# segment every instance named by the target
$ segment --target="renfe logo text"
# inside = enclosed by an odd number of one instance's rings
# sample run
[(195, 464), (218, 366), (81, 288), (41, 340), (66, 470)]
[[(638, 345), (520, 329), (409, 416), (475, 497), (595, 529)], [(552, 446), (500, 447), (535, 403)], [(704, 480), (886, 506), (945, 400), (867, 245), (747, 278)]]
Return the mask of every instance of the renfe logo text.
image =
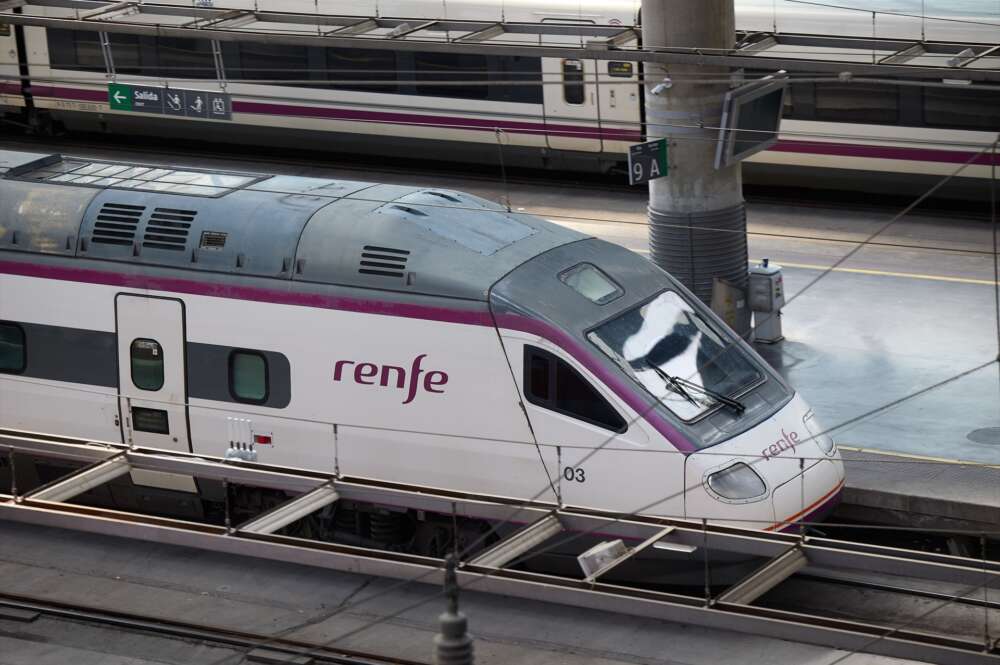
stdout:
[(445, 393), (443, 387), (448, 381), (448, 374), (442, 371), (425, 372), (420, 365), (428, 354), (421, 354), (414, 359), (408, 371), (404, 367), (346, 360), (337, 360), (334, 369), (334, 381), (350, 380), (351, 376), (356, 384), (376, 386), (387, 388), (391, 387), (406, 391), (406, 397), (402, 404), (412, 403), (420, 387), (428, 393)]
[(788, 434), (782, 429), (781, 433), (782, 437), (761, 451), (764, 459), (768, 459), (779, 455), (786, 450), (790, 450), (794, 453), (797, 445), (800, 442), (798, 433), (794, 431)]

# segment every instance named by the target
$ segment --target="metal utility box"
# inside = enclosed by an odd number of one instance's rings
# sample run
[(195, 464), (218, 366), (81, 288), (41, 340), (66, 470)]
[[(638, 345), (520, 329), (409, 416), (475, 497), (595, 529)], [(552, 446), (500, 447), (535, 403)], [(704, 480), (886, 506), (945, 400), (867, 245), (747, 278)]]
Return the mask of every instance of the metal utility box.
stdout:
[(785, 303), (783, 279), (781, 266), (771, 264), (766, 258), (762, 263), (751, 267), (749, 278), (749, 303), (755, 319), (754, 337), (755, 341), (766, 343), (775, 343), (783, 339), (781, 320), (781, 309)]

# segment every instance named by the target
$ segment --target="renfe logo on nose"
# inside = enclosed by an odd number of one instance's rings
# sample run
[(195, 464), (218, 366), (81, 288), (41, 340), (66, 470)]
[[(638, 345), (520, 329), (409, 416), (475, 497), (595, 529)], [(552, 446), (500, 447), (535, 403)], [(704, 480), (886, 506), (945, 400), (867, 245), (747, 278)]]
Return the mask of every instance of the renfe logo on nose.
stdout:
[(443, 388), (436, 389), (448, 383), (448, 374), (442, 371), (424, 372), (420, 365), (427, 354), (421, 354), (414, 359), (408, 372), (404, 367), (346, 360), (337, 360), (334, 369), (334, 381), (342, 382), (346, 367), (353, 366), (353, 370), (347, 370), (348, 377), (352, 376), (355, 383), (363, 385), (376, 385), (380, 387), (392, 387), (406, 390), (406, 399), (401, 403), (405, 405), (412, 402), (421, 386), (425, 392), (441, 394), (445, 392)]
[(765, 460), (779, 455), (786, 450), (791, 450), (793, 454), (799, 441), (799, 434), (796, 432), (787, 433), (782, 429), (781, 431), (782, 437), (766, 448), (762, 450), (762, 455)]

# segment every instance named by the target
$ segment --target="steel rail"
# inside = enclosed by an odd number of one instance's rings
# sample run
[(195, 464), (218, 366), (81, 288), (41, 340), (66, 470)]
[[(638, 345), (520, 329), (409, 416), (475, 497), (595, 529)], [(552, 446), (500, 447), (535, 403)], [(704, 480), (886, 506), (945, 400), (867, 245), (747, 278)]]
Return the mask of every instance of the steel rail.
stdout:
[[(134, 14), (121, 21), (114, 11), (100, 16), (99, 20), (89, 20), (77, 14), (60, 17), (8, 12), (17, 7), (22, 11), (36, 7), (95, 8), (102, 4), (75, 0), (18, 0), (0, 5), (0, 20), (13, 25), (82, 30), (96, 32), (214, 40), (220, 42), (249, 42), (342, 48), (366, 48), (398, 51), (575, 58), (722, 67), (819, 72), (838, 74), (846, 71), (855, 76), (889, 76), (922, 79), (953, 79), (1000, 82), (1000, 69), (879, 63), (874, 55), (872, 64), (846, 60), (823, 60), (767, 54), (764, 48), (741, 53), (740, 48), (717, 51), (693, 48), (621, 48), (626, 36), (635, 34), (635, 28), (547, 23), (501, 23), (490, 21), (414, 18), (379, 18), (246, 10), (241, 16), (256, 22), (309, 25), (316, 28), (315, 33), (251, 30), (241, 23), (239, 28), (226, 28), (226, 21), (214, 22), (230, 13), (232, 8), (207, 8), (125, 3), (132, 9), (153, 17), (148, 24), (139, 22)], [(900, 52), (915, 43), (911, 40), (781, 34), (753, 33), (751, 45), (768, 36), (780, 43), (834, 48)], [(508, 34), (546, 36), (579, 38), (580, 44), (495, 43), (488, 39), (465, 41), (458, 37), (450, 39), (420, 38), (417, 30), (401, 38), (363, 36), (378, 28), (406, 31), (414, 23), (423, 29), (474, 35), (498, 26), (497, 36)], [(928, 42), (923, 44), (933, 53), (954, 54), (971, 47), (977, 56), (988, 52), (997, 44)], [(156, 16), (190, 16), (195, 20), (178, 26), (156, 21)], [(322, 25), (333, 28), (324, 34)]]
[(181, 621), (156, 616), (122, 612), (107, 608), (90, 606), (38, 597), (0, 592), (0, 606), (62, 618), (132, 630), (197, 640), (247, 649), (265, 647), (270, 651), (279, 651), (287, 654), (291, 657), (305, 655), (319, 661), (341, 665), (427, 665), (422, 662), (334, 647), (319, 643), (211, 625)]
[[(773, 561), (797, 549), (807, 559), (806, 574), (810, 567), (845, 569), (958, 584), (975, 589), (1000, 587), (1000, 563), (879, 546), (714, 525), (687, 520), (618, 513), (452, 491), (368, 479), (328, 476), (254, 464), (232, 464), (191, 455), (127, 448), (121, 445), (6, 430), (0, 432), (0, 451), (75, 460), (91, 464), (46, 486), (65, 488), (75, 476), (85, 478), (110, 458), (124, 458), (132, 468), (190, 475), (304, 493), (329, 482), (341, 498), (459, 516), (533, 524), (556, 514), (563, 530), (645, 543), (658, 537), (664, 546), (732, 552), (772, 560), (735, 587), (752, 590), (738, 597), (752, 598), (754, 584), (775, 585)], [(958, 665), (1000, 662), (998, 648), (984, 652), (982, 643), (947, 635), (937, 635), (869, 623), (723, 601), (724, 595), (709, 599), (587, 580), (481, 565), (467, 560), (458, 573), (461, 584), (484, 592), (806, 642), (837, 648)], [(0, 519), (302, 564), (346, 572), (428, 583), (443, 583), (442, 559), (244, 530), (34, 498), (47, 495), (44, 487), (22, 495), (0, 494)]]
[(954, 598), (954, 595), (946, 592), (923, 589), (878, 582), (867, 579), (851, 577), (830, 571), (812, 571), (814, 572), (800, 574), (798, 579), (835, 585), (921, 597), (939, 601), (950, 600), (956, 604), (965, 605), (993, 610), (1000, 610), (1000, 601), (969, 597)]

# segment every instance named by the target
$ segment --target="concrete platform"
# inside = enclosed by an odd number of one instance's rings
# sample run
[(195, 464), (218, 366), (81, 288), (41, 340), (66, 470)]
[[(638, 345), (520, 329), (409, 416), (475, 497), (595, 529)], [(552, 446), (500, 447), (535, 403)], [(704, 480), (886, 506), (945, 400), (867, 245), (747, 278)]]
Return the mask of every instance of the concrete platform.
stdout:
[(970, 465), (941, 460), (860, 450), (843, 450), (847, 478), (842, 503), (830, 521), (849, 519), (863, 522), (912, 527), (916, 529), (939, 529), (988, 533), (992, 539), (1000, 536), (1000, 466)]
[[(168, 618), (325, 642), (335, 640), (342, 647), (421, 661), (430, 661), (432, 641), (444, 602), (437, 588), (416, 584), (399, 587), (396, 582), (254, 559), (243, 559), (176, 547), (0, 522), (0, 582), (8, 592)], [(460, 601), (476, 639), (476, 662), (480, 665), (770, 665), (792, 663), (799, 665), (899, 665), (914, 662), (845, 652), (756, 636), (586, 611), (465, 591)], [(0, 619), (0, 665), (39, 665), (81, 663), (206, 665), (244, 662), (242, 653), (185, 640), (173, 640), (43, 618), (30, 623)]]

